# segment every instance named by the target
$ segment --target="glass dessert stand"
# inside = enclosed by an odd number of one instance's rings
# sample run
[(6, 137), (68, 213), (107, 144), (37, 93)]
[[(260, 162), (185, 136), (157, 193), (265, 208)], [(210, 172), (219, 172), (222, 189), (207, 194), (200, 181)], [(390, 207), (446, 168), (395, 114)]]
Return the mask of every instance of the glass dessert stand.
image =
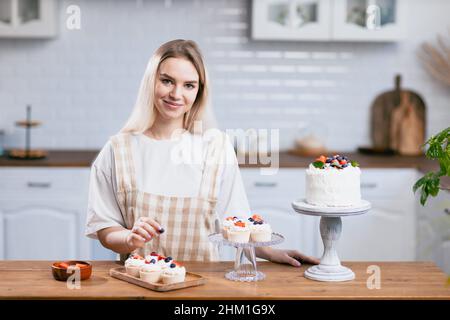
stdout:
[[(271, 241), (265, 242), (258, 242), (238, 243), (229, 241), (223, 238), (222, 233), (215, 233), (210, 235), (209, 236), (209, 240), (214, 243), (220, 245), (232, 246), (236, 248), (236, 255), (234, 265), (234, 270), (226, 273), (225, 278), (229, 280), (236, 281), (246, 282), (259, 281), (265, 279), (265, 274), (257, 270), (255, 247), (270, 246), (284, 242), (284, 237), (277, 233), (272, 233)], [(244, 256), (249, 262), (251, 263), (244, 263)]]
[(319, 265), (312, 266), (305, 271), (305, 277), (309, 279), (320, 281), (346, 281), (353, 280), (355, 276), (354, 272), (349, 268), (342, 266), (337, 253), (336, 246), (342, 230), (342, 224), (341, 217), (364, 214), (370, 210), (371, 205), (368, 201), (362, 200), (360, 204), (354, 206), (342, 207), (320, 207), (309, 204), (303, 200), (297, 200), (292, 203), (293, 210), (301, 214), (316, 216), (320, 216), (320, 230), (321, 236), (324, 246), (324, 252)]

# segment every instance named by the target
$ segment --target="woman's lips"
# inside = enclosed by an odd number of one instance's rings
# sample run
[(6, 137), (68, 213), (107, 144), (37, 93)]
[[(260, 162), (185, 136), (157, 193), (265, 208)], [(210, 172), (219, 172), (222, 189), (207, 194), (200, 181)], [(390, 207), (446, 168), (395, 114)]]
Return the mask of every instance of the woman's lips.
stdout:
[(163, 100), (164, 104), (168, 107), (172, 109), (176, 109), (182, 106), (182, 104), (178, 104), (173, 102), (168, 102), (170, 101)]

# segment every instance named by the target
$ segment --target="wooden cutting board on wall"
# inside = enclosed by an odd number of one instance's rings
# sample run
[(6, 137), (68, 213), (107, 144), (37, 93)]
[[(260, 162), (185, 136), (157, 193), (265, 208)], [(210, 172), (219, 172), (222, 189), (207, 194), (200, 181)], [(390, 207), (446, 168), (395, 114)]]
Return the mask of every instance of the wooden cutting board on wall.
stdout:
[(383, 93), (377, 97), (372, 104), (371, 109), (371, 137), (374, 150), (382, 152), (394, 151), (403, 155), (417, 155), (422, 153), (421, 146), (424, 142), (425, 137), (426, 109), (424, 101), (419, 94), (410, 90), (405, 90), (401, 88), (401, 75), (395, 76), (395, 86), (394, 90)]

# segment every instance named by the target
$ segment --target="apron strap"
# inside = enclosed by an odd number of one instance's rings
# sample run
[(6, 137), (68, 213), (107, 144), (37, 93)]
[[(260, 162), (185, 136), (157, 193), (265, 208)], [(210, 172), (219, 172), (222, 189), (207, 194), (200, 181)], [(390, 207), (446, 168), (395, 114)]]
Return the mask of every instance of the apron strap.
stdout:
[(201, 184), (199, 193), (199, 197), (205, 199), (217, 199), (218, 195), (220, 179), (219, 179), (221, 163), (222, 165), (225, 160), (224, 157), (225, 148), (225, 144), (227, 137), (225, 133), (218, 131), (218, 133), (212, 137), (208, 145), (206, 154), (206, 158), (204, 160), (204, 165)]
[(118, 192), (123, 192), (127, 190), (132, 190), (136, 189), (135, 171), (131, 148), (131, 134), (118, 134), (110, 138), (113, 147), (116, 170)]

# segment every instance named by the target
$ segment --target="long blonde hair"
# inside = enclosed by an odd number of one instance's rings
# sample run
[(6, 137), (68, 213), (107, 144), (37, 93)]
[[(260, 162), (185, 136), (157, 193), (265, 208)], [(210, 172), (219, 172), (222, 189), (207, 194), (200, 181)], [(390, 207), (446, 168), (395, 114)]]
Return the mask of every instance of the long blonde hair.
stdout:
[(194, 122), (201, 119), (205, 108), (208, 102), (208, 76), (201, 52), (195, 42), (191, 40), (176, 39), (165, 43), (157, 49), (149, 60), (141, 82), (134, 108), (124, 127), (119, 131), (122, 133), (143, 133), (153, 125), (156, 117), (156, 108), (154, 102), (154, 90), (160, 64), (165, 60), (169, 58), (184, 58), (190, 61), (196, 69), (199, 76), (199, 86), (197, 95), (192, 107), (189, 111), (185, 113), (183, 123), (183, 128), (191, 132), (194, 130)]

